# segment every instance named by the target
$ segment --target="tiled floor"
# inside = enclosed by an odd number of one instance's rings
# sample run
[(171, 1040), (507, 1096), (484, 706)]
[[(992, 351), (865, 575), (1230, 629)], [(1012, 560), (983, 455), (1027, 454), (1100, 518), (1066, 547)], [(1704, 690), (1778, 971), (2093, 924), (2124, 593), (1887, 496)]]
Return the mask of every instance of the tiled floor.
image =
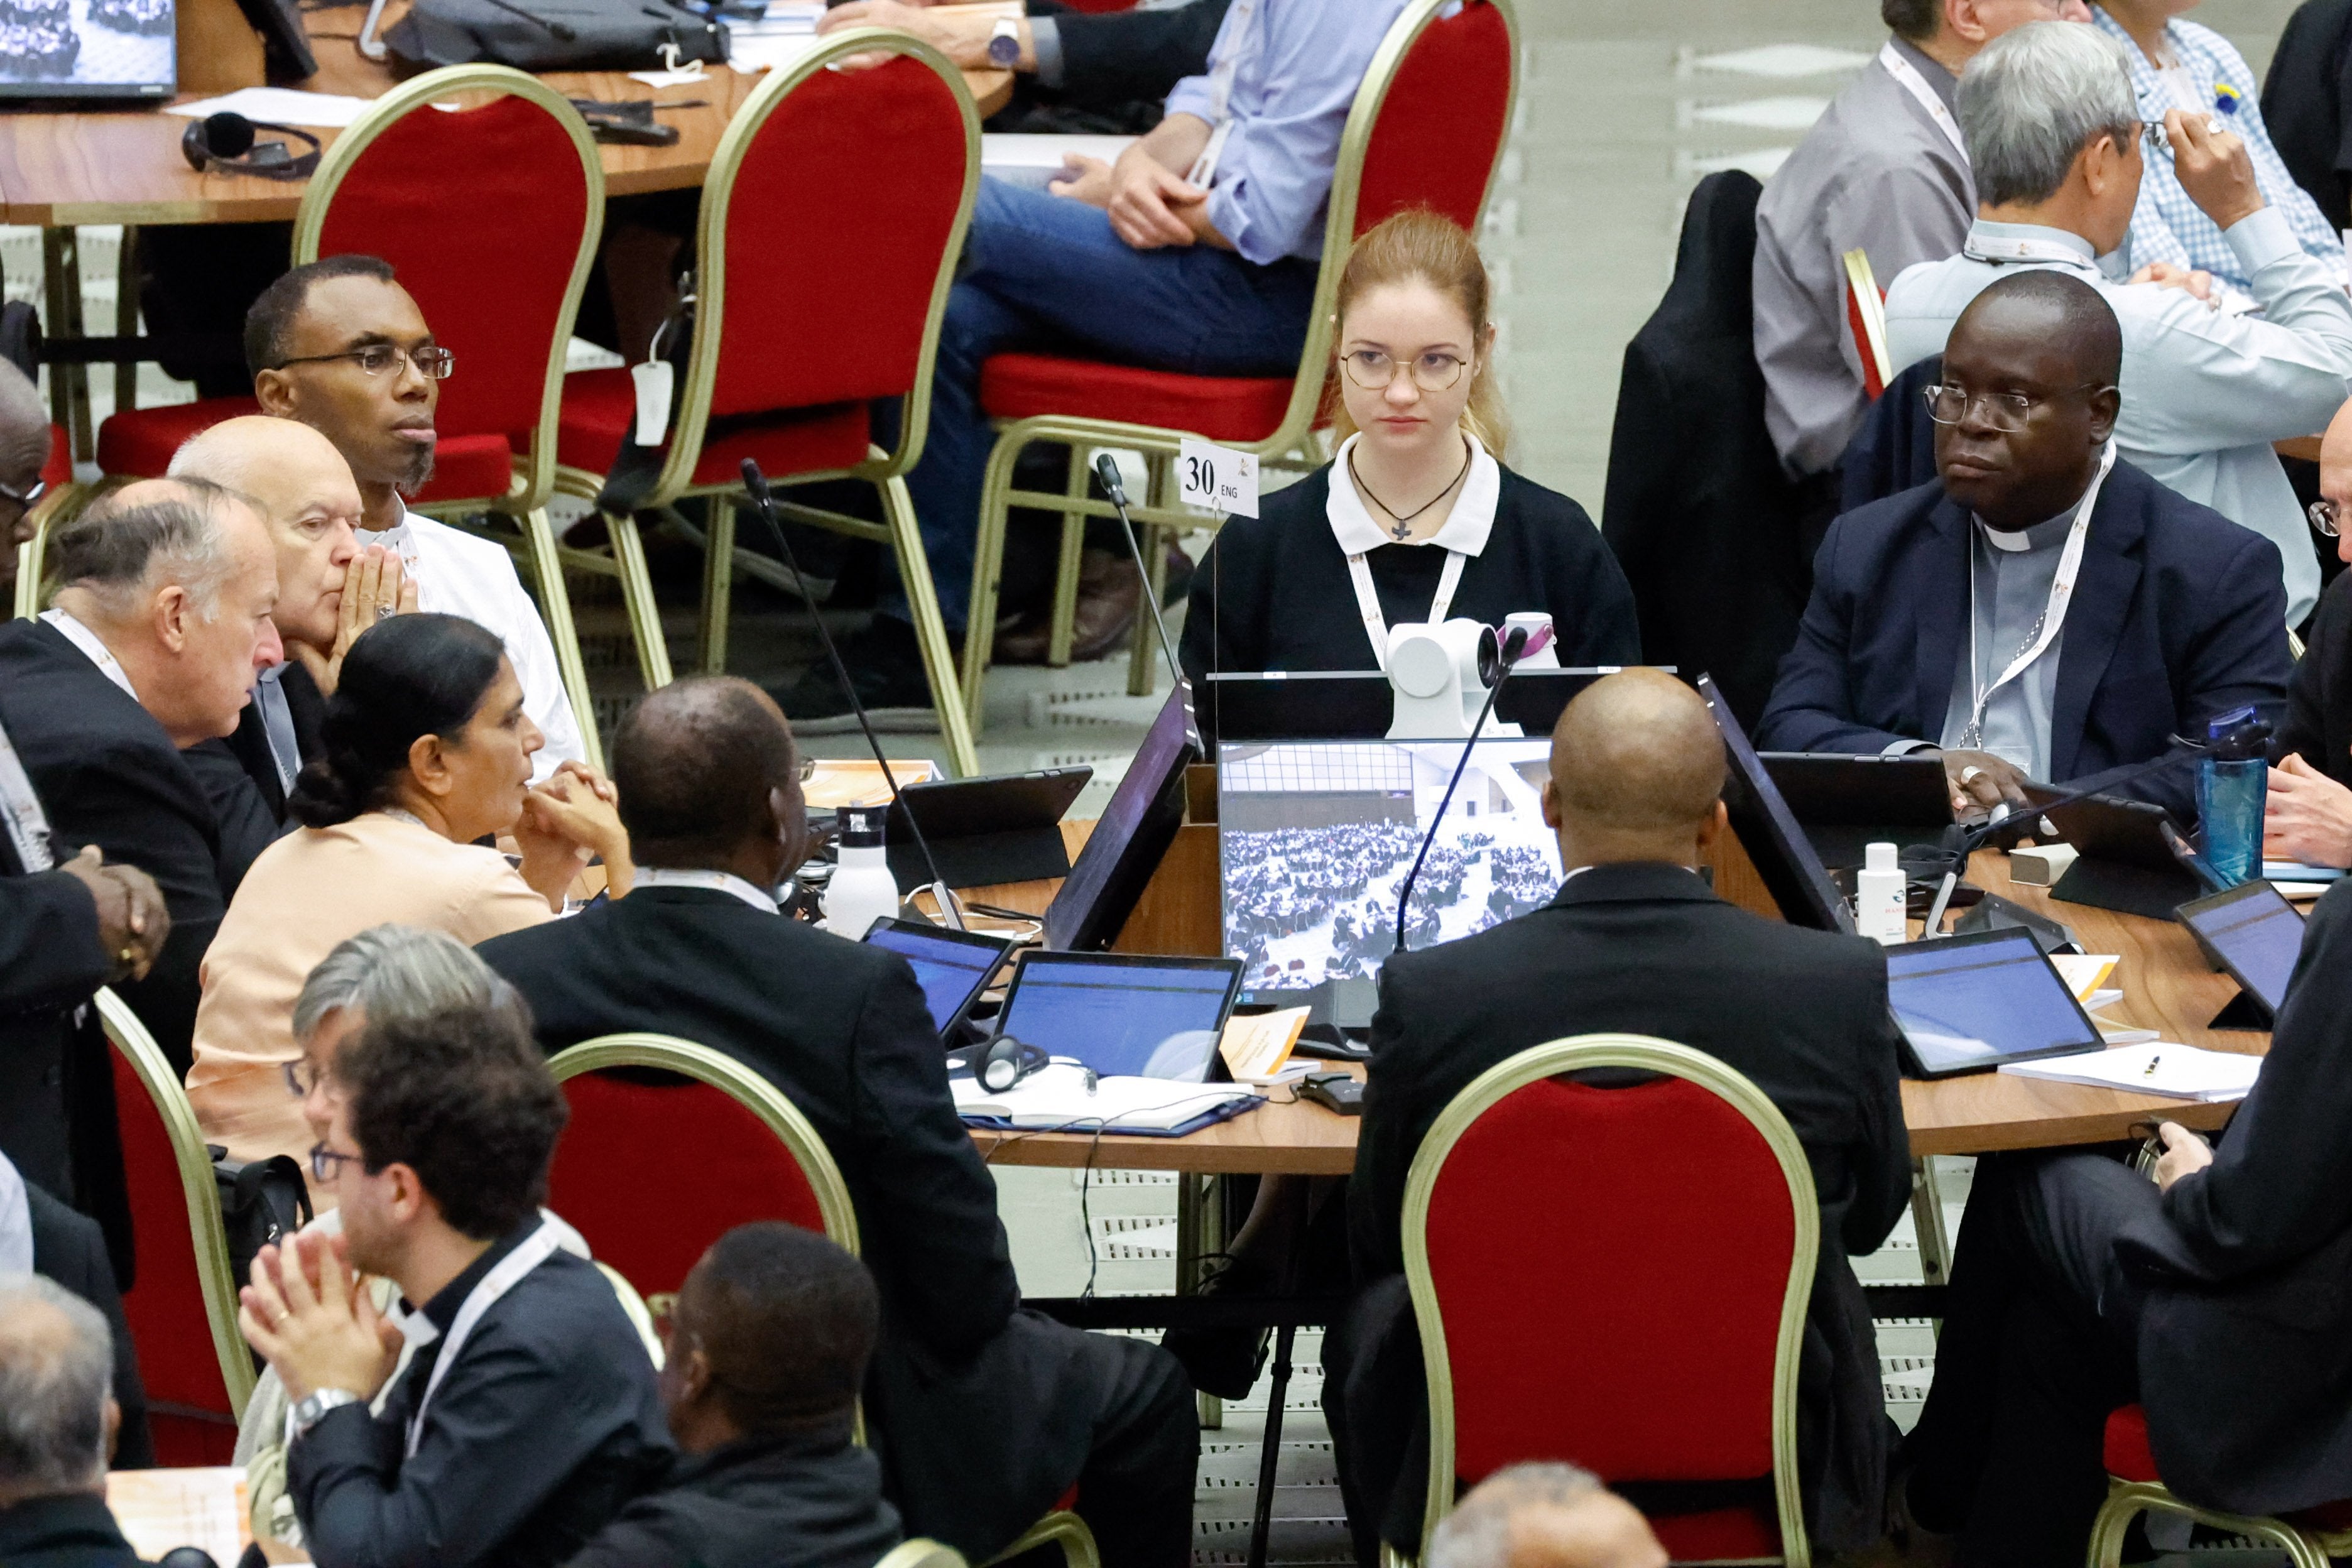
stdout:
[[(1621, 354), (1668, 281), (1683, 201), (1696, 178), (1729, 165), (1767, 176), (1881, 37), (1869, 0), (1653, 0), (1640, 6), (1583, 0), (1517, 0), (1525, 67), (1517, 120), (1482, 240), (1496, 279), (1505, 385), (1517, 430), (1513, 466), (1600, 511)], [(1173, 1181), (1140, 1173), (1097, 1172), (1086, 1194), (1093, 1252), (1072, 1173), (1006, 1169), (996, 1173), (1024, 1289), (1038, 1296), (1076, 1294), (1092, 1276), (1103, 1294), (1167, 1290), (1173, 1278)], [(1098, 773), (1077, 814), (1098, 810), (1158, 702), (1126, 696), (1123, 660), (1058, 671), (1001, 669), (991, 676), (981, 759), (990, 772), (1087, 761)], [(1327, 1440), (1318, 1410), (1317, 1336), (1302, 1334), (1276, 1499), (1275, 1561), (1324, 1563), (1347, 1559)], [(1203, 1434), (1196, 1562), (1241, 1563), (1255, 1480), (1264, 1386), (1255, 1399), (1227, 1406), (1223, 1428)], [(751, 588), (739, 603), (736, 668), (767, 680), (793, 671), (817, 655), (807, 620)], [(1923, 1321), (1880, 1325), (1888, 1409), (1907, 1427), (1933, 1371), (1933, 1337)], [(583, 602), (581, 619), (608, 725), (635, 686), (616, 603)], [(2291, 0), (2208, 0), (2195, 17), (2230, 36), (2261, 71)], [(114, 295), (112, 231), (84, 229), (85, 294), (93, 331), (110, 330)], [(0, 229), (7, 297), (39, 299), (38, 235)], [(1917, 1255), (1907, 1215), (1885, 1250), (1859, 1266), (1865, 1280), (1916, 1280)], [(1969, 1163), (1949, 1163), (1945, 1173), (1949, 1226), (1956, 1233)], [(691, 612), (682, 602), (669, 612), (674, 655), (690, 658)], [(185, 397), (151, 366), (141, 374), (142, 403)], [(856, 750), (854, 739), (812, 743), (827, 755)], [(95, 399), (102, 417), (111, 380), (100, 375)], [(2199, 1552), (2200, 1563), (2261, 1556)], [(921, 737), (904, 737), (892, 749), (923, 750)]]

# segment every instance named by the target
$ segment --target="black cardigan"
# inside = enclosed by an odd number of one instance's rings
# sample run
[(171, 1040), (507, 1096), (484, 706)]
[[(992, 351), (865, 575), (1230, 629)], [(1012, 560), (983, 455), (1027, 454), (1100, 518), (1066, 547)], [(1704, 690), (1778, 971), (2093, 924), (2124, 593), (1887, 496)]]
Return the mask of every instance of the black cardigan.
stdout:
[[(1262, 500), (1260, 518), (1230, 518), (1194, 576), (1181, 651), (1185, 674), (1196, 682), (1212, 671), (1366, 670), (1379, 668), (1358, 607), (1346, 559), (1326, 518), (1330, 467)], [(1564, 666), (1637, 664), (1643, 657), (1632, 589), (1598, 530), (1580, 504), (1503, 468), (1494, 525), (1483, 552), (1466, 561), (1449, 615), (1498, 626), (1512, 612), (1547, 611), (1555, 618), (1558, 658)], [(1389, 625), (1426, 621), (1447, 552), (1423, 545), (1384, 545), (1366, 556)]]
[(2346, 573), (2327, 587), (2312, 622), (2308, 645), (2289, 679), (2287, 720), (2273, 743), (2274, 760), (2299, 753), (2311, 766), (2341, 784), (2352, 787), (2352, 573)]

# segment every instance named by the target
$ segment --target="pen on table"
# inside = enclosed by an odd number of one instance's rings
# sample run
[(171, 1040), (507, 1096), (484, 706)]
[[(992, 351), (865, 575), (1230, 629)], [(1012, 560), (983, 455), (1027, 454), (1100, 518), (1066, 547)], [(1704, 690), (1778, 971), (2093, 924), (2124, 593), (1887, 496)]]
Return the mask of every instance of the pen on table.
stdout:
[(2161, 1056), (2160, 1052), (2152, 1054), (2150, 1059), (2144, 1069), (2144, 1076), (2153, 1076), (2157, 1071), (2161, 1060)]

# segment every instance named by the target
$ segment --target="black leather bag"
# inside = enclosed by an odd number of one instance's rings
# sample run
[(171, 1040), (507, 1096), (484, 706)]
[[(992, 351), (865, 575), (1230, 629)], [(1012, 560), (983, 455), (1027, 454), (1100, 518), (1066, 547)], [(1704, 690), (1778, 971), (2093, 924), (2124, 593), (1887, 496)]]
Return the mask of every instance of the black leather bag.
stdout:
[(534, 73), (570, 70), (635, 70), (665, 66), (664, 45), (675, 46), (677, 62), (724, 63), (729, 54), (725, 26), (660, 0), (417, 0), (407, 16), (383, 33), (395, 75), (404, 77), (446, 66), (489, 62)]
[(282, 1243), (314, 1217), (314, 1210), (299, 1164), (283, 1153), (257, 1162), (235, 1162), (221, 1145), (206, 1145), (213, 1163), (234, 1279), (240, 1287), (249, 1279), (253, 1260), (263, 1247)]

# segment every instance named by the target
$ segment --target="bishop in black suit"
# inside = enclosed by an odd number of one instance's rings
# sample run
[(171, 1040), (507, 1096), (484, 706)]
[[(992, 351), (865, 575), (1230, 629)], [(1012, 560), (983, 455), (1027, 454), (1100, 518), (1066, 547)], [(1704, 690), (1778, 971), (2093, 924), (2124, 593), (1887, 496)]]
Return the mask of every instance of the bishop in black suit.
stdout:
[(1668, 676), (1635, 669), (1596, 682), (1565, 710), (1554, 735), (1545, 817), (1559, 830), (1568, 879), (1549, 906), (1472, 936), (1385, 963), (1349, 1218), (1357, 1297), (1325, 1340), (1325, 1396), (1359, 1562), (1377, 1562), (1378, 1537), (1409, 1552), (1418, 1551), (1427, 1464), (1423, 1366), (1403, 1275), (1402, 1203), (1409, 1167), (1435, 1119), (1481, 1072), (1533, 1046), (1580, 1034), (1619, 1031), (1664, 1037), (1712, 1055), (1748, 1077), (1782, 1110), (1807, 1152), (1820, 1206), (1822, 1247), (1807, 1319), (1799, 1387), (1799, 1449), (1809, 1530), (1819, 1548), (1857, 1550), (1878, 1539), (1892, 1426), (1884, 1411), (1873, 1322), (1848, 1258), (1877, 1250), (1906, 1206), (1911, 1181), (1883, 953), (1873, 942), (1772, 922), (1723, 902), (1692, 869), (1722, 828), (1723, 744), (1702, 700)]
[(905, 960), (780, 916), (764, 890), (800, 861), (805, 821), (790, 732), (772, 700), (746, 681), (708, 679), (677, 683), (647, 697), (616, 736), (613, 771), (639, 874), (628, 898), (480, 945), (480, 956), (524, 994), (550, 1053), (597, 1036), (631, 1030), (670, 1034), (719, 1049), (763, 1073), (811, 1120), (844, 1174), (858, 1217), (862, 1257), (880, 1287), (884, 1332), (866, 1382), (865, 1413), (890, 1495), (911, 1534), (936, 1537), (982, 1562), (1050, 1510), (1071, 1485), (1109, 1564), (1177, 1568), (1189, 1562), (1197, 1428), (1191, 1387), (1171, 1357), (1147, 1342), (1079, 1332), (1023, 1310), (991, 1179), (950, 1100), (944, 1049)]

